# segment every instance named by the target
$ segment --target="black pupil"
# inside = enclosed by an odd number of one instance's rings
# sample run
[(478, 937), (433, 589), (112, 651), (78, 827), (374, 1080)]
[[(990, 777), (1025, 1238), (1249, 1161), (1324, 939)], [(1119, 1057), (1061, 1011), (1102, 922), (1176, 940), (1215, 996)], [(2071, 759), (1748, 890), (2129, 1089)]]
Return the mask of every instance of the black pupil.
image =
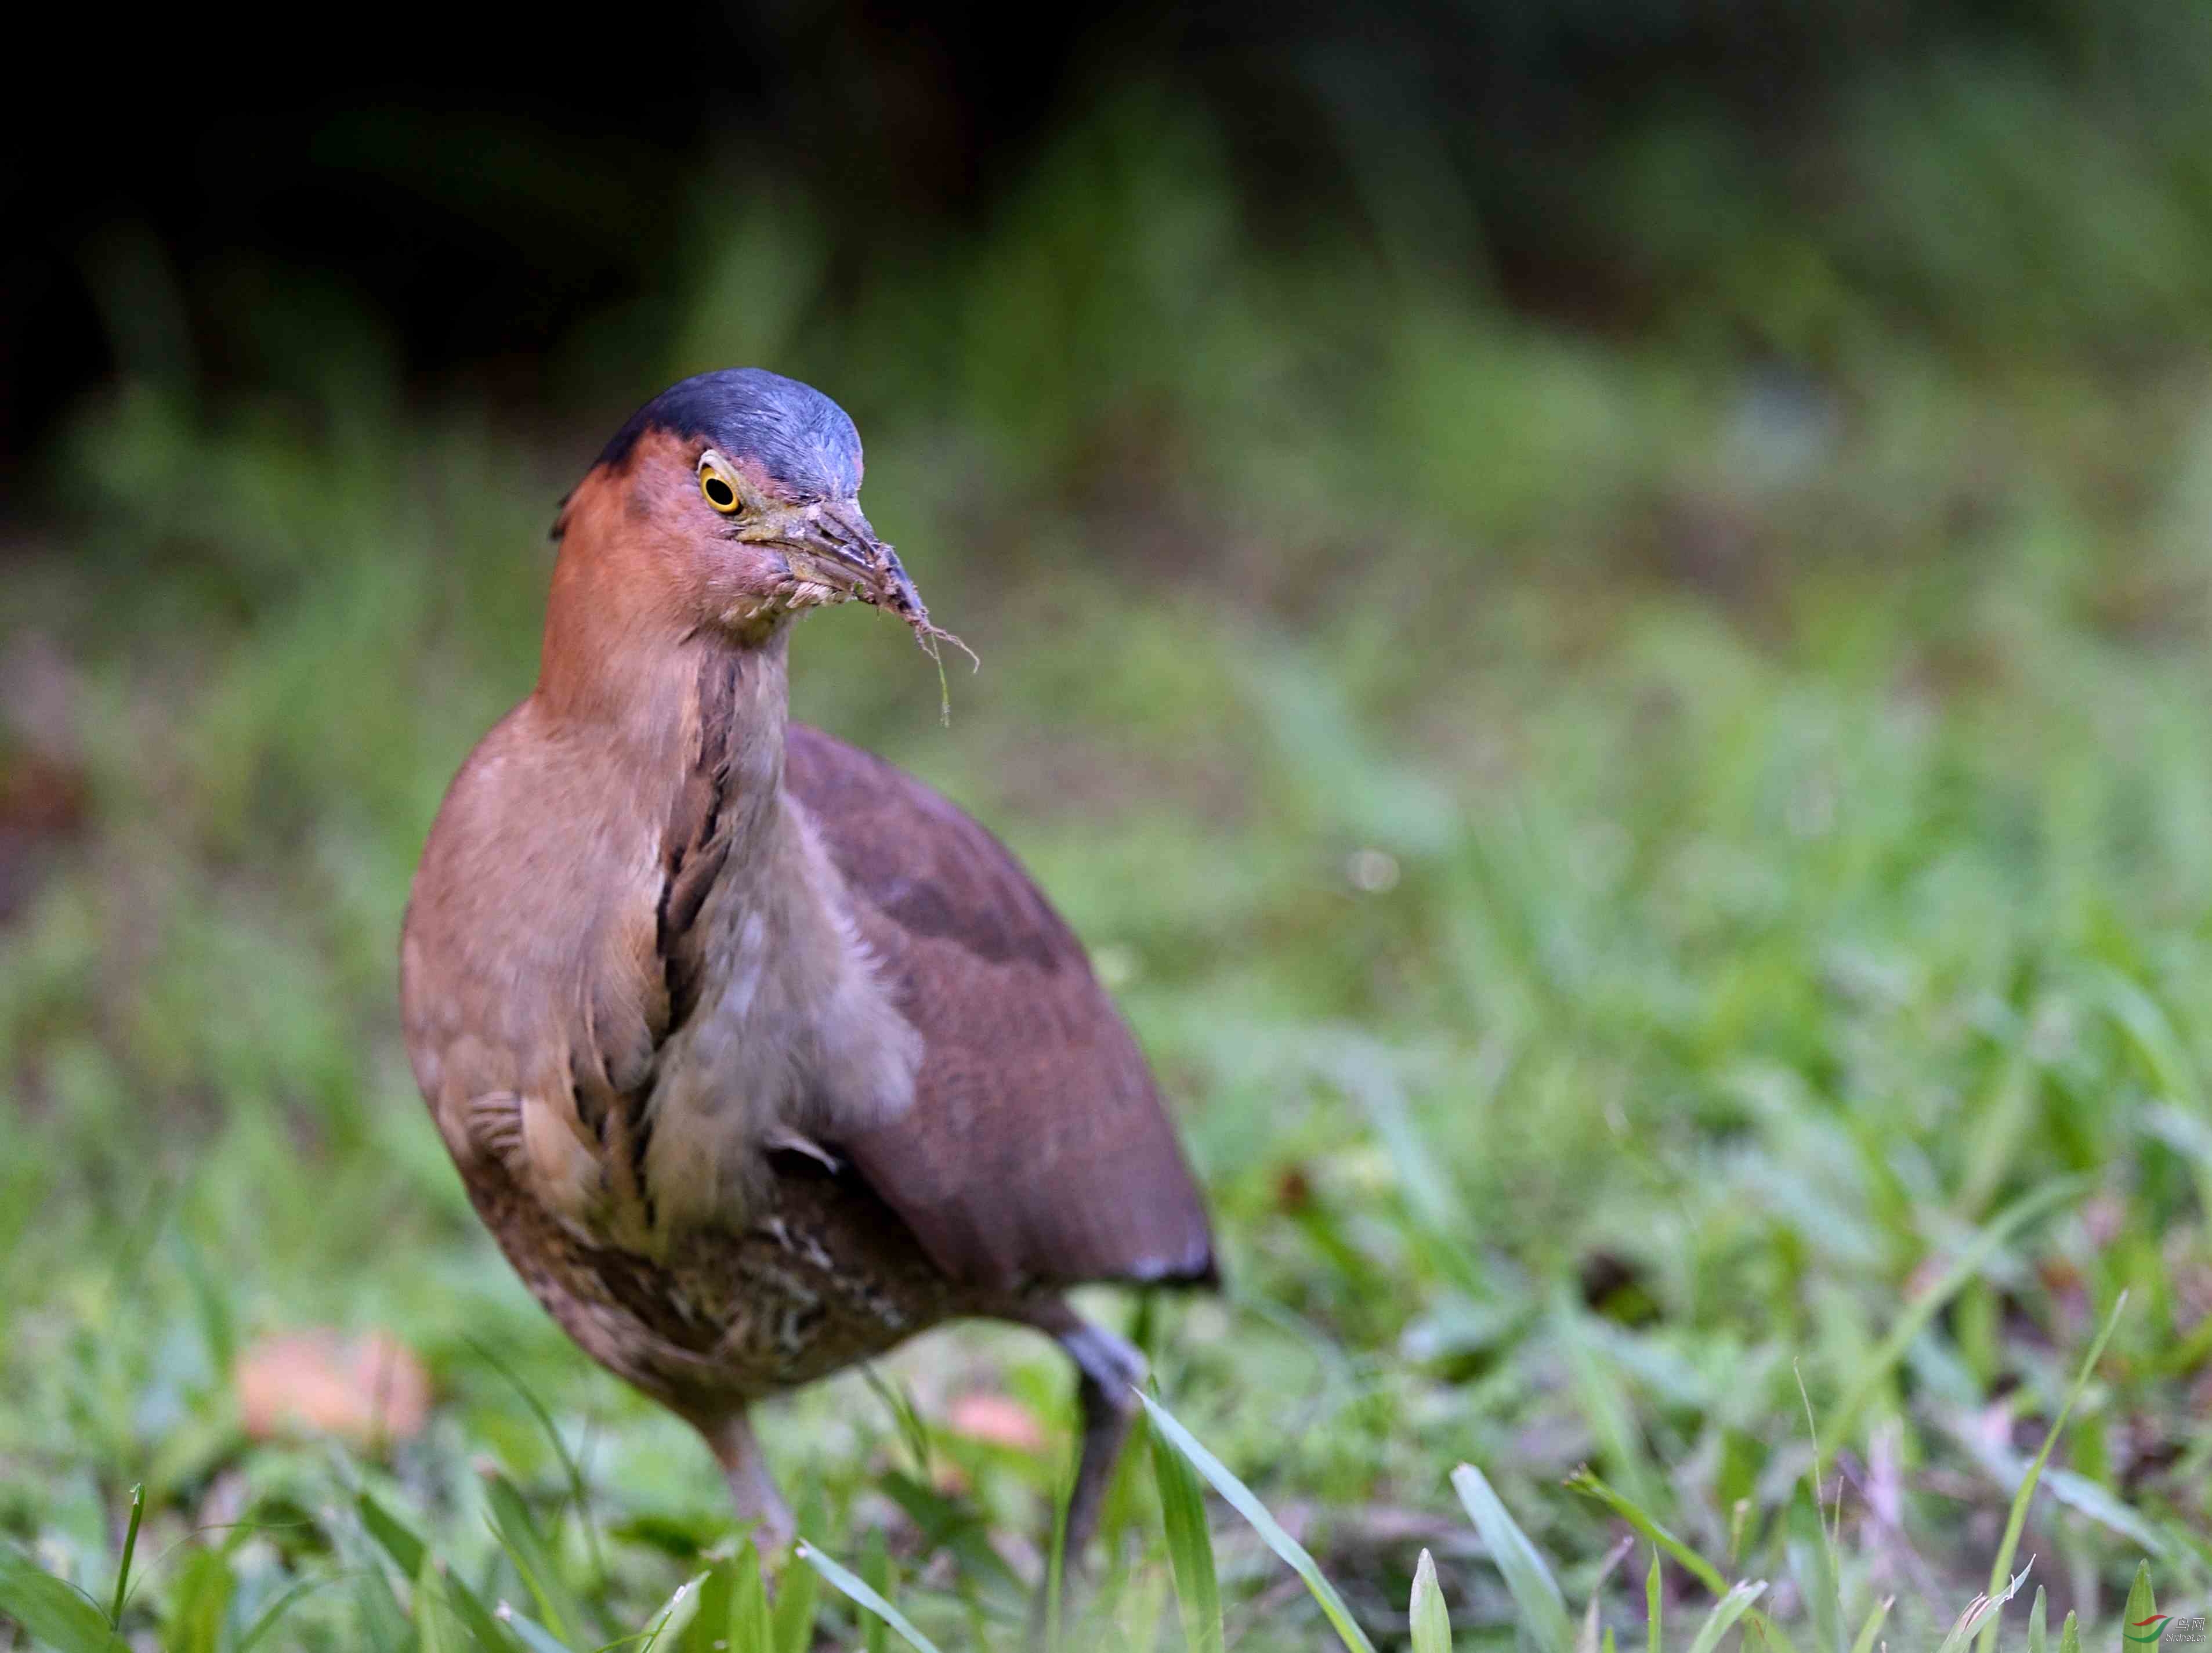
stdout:
[(729, 485), (721, 479), (709, 477), (705, 485), (705, 490), (709, 500), (719, 507), (727, 507), (734, 501), (734, 494)]

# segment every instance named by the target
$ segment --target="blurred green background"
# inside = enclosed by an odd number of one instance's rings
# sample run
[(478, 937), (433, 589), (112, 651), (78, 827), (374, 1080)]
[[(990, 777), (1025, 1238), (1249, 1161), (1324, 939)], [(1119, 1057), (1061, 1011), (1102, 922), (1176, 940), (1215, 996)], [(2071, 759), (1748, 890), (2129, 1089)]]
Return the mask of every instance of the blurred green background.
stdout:
[[(2212, 11), (2177, 0), (1763, 8), (1609, 0), (1475, 11), (1438, 1), (1375, 18), (1297, 6), (915, 24), (860, 6), (629, 19), (428, 46), (396, 27), (309, 82), (179, 86), (147, 39), (102, 116), (59, 147), (21, 135), (0, 300), (7, 490), (0, 557), (0, 1534), (98, 1596), (112, 1579), (130, 1486), (148, 1486), (137, 1644), (228, 1650), (298, 1586), (263, 1646), (411, 1646), (349, 1501), (369, 1486), (489, 1594), (526, 1599), (482, 1519), (492, 1465), (543, 1515), (595, 1619), (632, 1627), (730, 1533), (722, 1489), (694, 1439), (574, 1352), (479, 1231), (413, 1089), (396, 1025), (394, 939), (414, 860), (447, 778), (533, 676), (553, 505), (630, 407), (690, 372), (753, 363), (807, 379), (852, 411), (868, 445), (870, 514), (981, 662), (939, 726), (937, 680), (900, 628), (841, 612), (796, 640), (799, 714), (895, 758), (1002, 831), (1084, 934), (1155, 1059), (1218, 1211), (1229, 1295), (1143, 1310), (1163, 1396), (1319, 1556), (1378, 1644), (1402, 1641), (1413, 1557), (1433, 1549), (1463, 1646), (1510, 1645), (1515, 1613), (1445, 1477), (1479, 1463), (1581, 1602), (1641, 1634), (1642, 1590), (1599, 1566), (1625, 1527), (1560, 1480), (1585, 1463), (1729, 1573), (1772, 1580), (1767, 1609), (1806, 1648), (1894, 1595), (1891, 1634), (1932, 1642), (1985, 1580), (2009, 1499), (2100, 1324), (2130, 1299), (2043, 1484), (2021, 1548), (2055, 1606), (2108, 1625), (2140, 1559), (2183, 1612), (2212, 1579)], [(957, 1334), (887, 1364), (918, 1425), (853, 1376), (772, 1413), (769, 1451), (825, 1549), (884, 1553), (908, 1610), (952, 1644), (1026, 1645), (1002, 1571), (1031, 1572), (1070, 1429), (1058, 1356), (1022, 1336)], [(240, 1391), (270, 1338), (322, 1326), (393, 1335), (425, 1363), (434, 1403), (419, 1432), (344, 1447), (256, 1421)], [(1321, 1646), (1322, 1620), (1237, 1520), (1215, 1509), (1232, 1645)], [(1133, 1470), (1110, 1522), (1119, 1645), (1175, 1647), (1151, 1481)], [(1806, 1534), (1815, 1476), (1831, 1504), (1836, 1555)], [(823, 1646), (860, 1635), (825, 1603)]]

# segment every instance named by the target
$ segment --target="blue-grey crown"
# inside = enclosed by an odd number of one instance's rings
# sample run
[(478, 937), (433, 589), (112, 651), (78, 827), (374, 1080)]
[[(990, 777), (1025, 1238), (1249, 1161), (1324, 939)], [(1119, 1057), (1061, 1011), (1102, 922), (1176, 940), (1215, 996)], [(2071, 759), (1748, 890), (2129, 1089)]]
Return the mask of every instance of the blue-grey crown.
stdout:
[(804, 383), (759, 368), (730, 368), (694, 376), (672, 386), (638, 410), (614, 436), (599, 456), (599, 464), (621, 464), (646, 430), (659, 428), (686, 439), (701, 438), (732, 459), (753, 459), (784, 489), (800, 499), (848, 499), (858, 492), (863, 469), (860, 435), (849, 416), (834, 401)]

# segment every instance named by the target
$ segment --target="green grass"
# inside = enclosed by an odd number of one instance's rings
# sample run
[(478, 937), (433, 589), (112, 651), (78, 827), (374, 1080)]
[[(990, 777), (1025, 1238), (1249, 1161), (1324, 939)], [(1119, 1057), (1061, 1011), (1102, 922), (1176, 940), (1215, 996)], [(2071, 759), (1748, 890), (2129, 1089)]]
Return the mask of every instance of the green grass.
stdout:
[[(1762, 1638), (1780, 1648), (1936, 1645), (2027, 1565), (1995, 1644), (2037, 1644), (2023, 1601), (2105, 1637), (2147, 1559), (2165, 1600), (2194, 1611), (2212, 1583), (2212, 1094), (2211, 385), (2197, 360), (1930, 351), (1863, 292), (1820, 381), (1776, 380), (1669, 332), (1607, 345), (1530, 325), (1341, 249), (1297, 261), (1252, 252), (1202, 140), (1106, 124), (1072, 139), (1006, 222), (824, 315), (735, 298), (807, 289), (803, 234), (761, 217), (711, 260), (686, 342), (631, 388), (735, 358), (805, 372), (852, 405), (870, 441), (869, 505), (943, 619), (982, 654), (939, 728), (936, 677), (899, 629), (852, 613), (810, 622), (795, 645), (801, 713), (897, 758), (1005, 831), (1090, 942), (1164, 1074), (1220, 1217), (1226, 1298), (1098, 1303), (1148, 1347), (1163, 1404), (1274, 1528), (1257, 1532), (1158, 1438), (1129, 1455), (1094, 1581), (1068, 1593), (1069, 1646), (1321, 1647), (1338, 1613), (1377, 1647), (1406, 1645), (1419, 1561), (1459, 1648)], [(464, 404), (406, 407), (363, 351), (318, 402), (215, 402), (147, 375), (85, 415), (54, 464), (60, 515), (0, 585), (0, 800), (76, 787), (80, 820), (40, 851), (1, 939), (0, 1593), (56, 1646), (123, 1637), (175, 1650), (446, 1648), (544, 1631), (526, 1646), (703, 1645), (766, 1614), (780, 1653), (799, 1644), (796, 1573), (758, 1606), (717, 1479), (690, 1432), (588, 1366), (527, 1298), (479, 1231), (416, 1098), (397, 1037), (392, 947), (412, 862), (447, 776), (532, 675), (551, 506), (597, 443), (580, 421), (530, 435)], [(1020, 1334), (944, 1334), (771, 1410), (763, 1434), (823, 1575), (819, 1633), (836, 1647), (895, 1645), (847, 1578), (864, 1580), (939, 1647), (1021, 1648), (1074, 1425), (1063, 1363)], [(427, 1431), (382, 1451), (244, 1436), (232, 1376), (264, 1334), (325, 1323), (390, 1330), (423, 1356), (436, 1390)], [(1003, 1387), (1053, 1431), (1042, 1455), (955, 1433), (951, 1399)]]

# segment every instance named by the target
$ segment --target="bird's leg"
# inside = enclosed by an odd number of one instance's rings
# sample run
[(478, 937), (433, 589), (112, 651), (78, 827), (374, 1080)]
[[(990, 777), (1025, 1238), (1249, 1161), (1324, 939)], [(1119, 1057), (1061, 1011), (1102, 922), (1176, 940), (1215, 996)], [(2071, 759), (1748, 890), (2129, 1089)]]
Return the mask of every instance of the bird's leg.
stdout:
[(1143, 1356), (1123, 1340), (1079, 1316), (1063, 1301), (1054, 1299), (1036, 1307), (1027, 1317), (1030, 1323), (1051, 1334), (1077, 1365), (1083, 1432), (1076, 1476), (1066, 1516), (1065, 1552), (1070, 1569), (1079, 1568), (1096, 1527), (1123, 1446), (1139, 1404), (1134, 1390), (1147, 1371)]
[(746, 1412), (740, 1408), (712, 1423), (699, 1425), (724, 1473), (740, 1522), (752, 1522), (751, 1536), (764, 1565), (771, 1555), (787, 1548), (796, 1535), (795, 1522), (770, 1473)]

